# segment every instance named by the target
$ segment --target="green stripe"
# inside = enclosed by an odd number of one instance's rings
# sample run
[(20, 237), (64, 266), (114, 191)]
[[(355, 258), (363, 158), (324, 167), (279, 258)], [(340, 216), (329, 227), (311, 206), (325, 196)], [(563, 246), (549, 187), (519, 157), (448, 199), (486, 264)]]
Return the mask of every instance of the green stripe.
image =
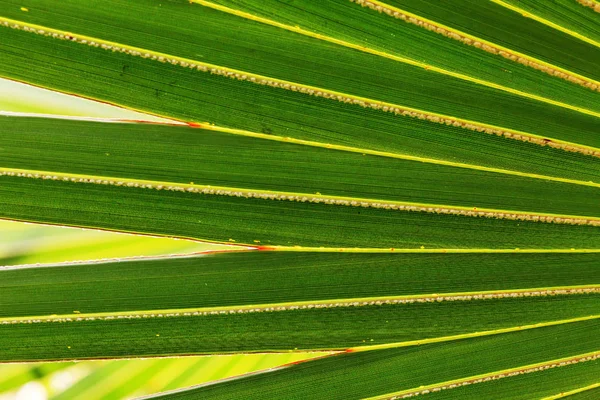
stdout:
[(72, 314), (74, 310), (84, 314), (127, 311), (236, 306), (388, 296), (410, 296), (465, 292), (500, 291), (600, 284), (599, 254), (406, 254), (245, 252), (194, 257), (53, 266), (0, 271), (0, 317), (35, 316), (55, 314)]
[(577, 0), (564, 0), (546, 1), (542, 2), (533, 0), (503, 0), (504, 2), (522, 9), (562, 27), (592, 40), (596, 42), (600, 42), (600, 15), (594, 13), (578, 4)]
[(296, 26), (309, 31), (362, 46), (370, 50), (378, 51), (420, 62), (455, 73), (459, 73), (505, 87), (594, 110), (598, 110), (597, 94), (585, 88), (578, 88), (567, 82), (533, 69), (476, 49), (446, 38), (417, 26), (382, 15), (371, 9), (356, 6), (347, 0), (322, 0), (318, 2), (307, 0), (210, 0), (210, 3), (217, 4), (291, 26)]
[[(598, 381), (598, 377), (600, 373), (600, 360), (590, 361), (532, 373), (466, 386), (440, 392), (428, 394), (427, 398), (433, 400), (446, 399), (450, 400), (454, 399), (458, 400), (469, 399), (475, 400), (483, 398), (491, 400), (530, 400), (531, 398), (549, 400), (555, 397), (548, 397), (561, 392), (566, 392)], [(565, 397), (569, 400), (573, 397)], [(596, 397), (588, 397), (593, 400)]]
[[(564, 398), (567, 400), (594, 400), (599, 398), (600, 396), (600, 388), (596, 387), (573, 394), (569, 395)], [(596, 375), (596, 382), (597, 380), (597, 376), (599, 375)]]

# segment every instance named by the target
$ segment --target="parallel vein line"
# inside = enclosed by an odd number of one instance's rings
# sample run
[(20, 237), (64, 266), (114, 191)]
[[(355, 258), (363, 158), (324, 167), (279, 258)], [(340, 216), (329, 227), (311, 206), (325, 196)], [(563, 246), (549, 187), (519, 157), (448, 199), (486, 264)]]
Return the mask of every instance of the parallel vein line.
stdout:
[(550, 369), (596, 360), (600, 358), (600, 351), (595, 351), (578, 355), (522, 366), (512, 368), (458, 379), (448, 381), (405, 390), (393, 393), (368, 398), (365, 400), (382, 400), (387, 399), (392, 400), (408, 398), (456, 388), (463, 386), (487, 382), (516, 376), (520, 375), (544, 371)]
[(503, 91), (523, 97), (531, 99), (594, 116), (600, 117), (600, 113), (530, 93), (511, 88), (487, 81), (417, 61), (409, 58), (403, 57), (367, 47), (325, 35), (317, 33), (295, 26), (285, 24), (249, 13), (217, 4), (204, 0), (189, 0), (194, 3), (240, 17), (280, 28), (303, 35), (332, 43), (356, 50), (382, 57), (435, 72)]
[(509, 138), (573, 152), (600, 157), (600, 149), (593, 147), (552, 138), (552, 140), (543, 136), (517, 130), (431, 112), (386, 102), (348, 94), (326, 89), (247, 72), (149, 50), (108, 41), (83, 35), (75, 34), (37, 25), (0, 17), (0, 26), (8, 27), (36, 34), (74, 42), (115, 52), (119, 52), (160, 62), (167, 63), (204, 72), (250, 82), (261, 85), (288, 90), (347, 103), (391, 113), (425, 120), (436, 123), (458, 127), (475, 131)]
[(485, 40), (425, 18), (390, 5), (378, 0), (348, 0), (360, 5), (391, 16), (459, 41), (466, 44), (503, 57), (546, 73), (585, 87), (595, 91), (600, 91), (600, 82), (576, 73), (564, 69), (551, 64), (516, 51)]
[(588, 254), (595, 253), (600, 253), (600, 249), (577, 249), (573, 248), (569, 249), (506, 249), (470, 248), (372, 248), (334, 248), (330, 247), (276, 246), (256, 246), (256, 250), (265, 251), (296, 252), (313, 252), (334, 253), (338, 252), (349, 253), (378, 253), (425, 254), (516, 254), (520, 253), (531, 254), (541, 254), (552, 253), (550, 254), (584, 253)]
[(433, 343), (437, 343), (458, 340), (515, 332), (533, 329), (555, 326), (600, 319), (600, 314), (567, 319), (551, 321), (533, 324), (485, 331), (439, 337), (401, 342), (362, 346), (354, 347), (347, 350), (350, 352), (355, 352), (368, 351), (415, 346)]
[[(418, 303), (438, 303), (442, 302), (541, 297), (554, 296), (568, 296), (600, 293), (600, 285), (590, 285), (586, 286), (573, 286), (508, 290), (412, 295), (388, 296), (299, 301), (276, 303), (227, 306), (144, 310), (86, 313), (59, 314), (0, 318), (0, 325), (12, 325), (17, 324), (82, 322), (100, 320), (110, 320), (197, 317), (214, 315), (243, 314), (267, 312), (278, 312), (299, 310), (340, 308), (374, 306), (411, 304)], [(397, 343), (367, 346), (368, 350), (428, 343), (428, 340), (438, 340), (438, 338), (405, 342), (401, 346)], [(530, 329), (525, 326), (517, 329)], [(539, 327), (538, 324), (529, 327)], [(362, 351), (366, 348), (359, 347)], [(476, 334), (487, 334), (484, 332)]]
[(460, 206), (373, 199), (317, 194), (228, 187), (135, 179), (42, 171), (26, 170), (10, 168), (0, 168), (0, 177), (14, 177), (99, 185), (115, 186), (133, 188), (170, 191), (196, 194), (251, 198), (269, 200), (324, 204), (337, 206), (360, 207), (399, 211), (424, 212), (429, 213), (514, 220), (563, 224), (600, 226), (600, 217), (576, 216), (570, 215), (519, 211)]
[(600, 43), (592, 39), (560, 25), (552, 22), (533, 13), (516, 6), (508, 3), (502, 0), (489, 0), (494, 3), (523, 15), (524, 17), (529, 18), (562, 32), (585, 42), (597, 47), (600, 47)]
[(567, 397), (590, 390), (597, 389), (595, 388), (600, 388), (600, 383), (595, 383), (590, 385), (572, 390), (564, 392), (541, 399), (542, 400), (554, 400)]
[(135, 120), (96, 118), (69, 116), (56, 116), (44, 114), (24, 113), (9, 113), (0, 111), (0, 116), (16, 116), (34, 118), (45, 118), (114, 123), (146, 123), (154, 125), (177, 126), (185, 126), (218, 132), (273, 141), (327, 149), (366, 155), (398, 159), (459, 168), (537, 179), (600, 188), (600, 182), (586, 181), (505, 169), (458, 162), (391, 152), (326, 143), (316, 141), (299, 139), (255, 132), (241, 129), (223, 127), (207, 123), (188, 123), (177, 121), (170, 123), (160, 123)]

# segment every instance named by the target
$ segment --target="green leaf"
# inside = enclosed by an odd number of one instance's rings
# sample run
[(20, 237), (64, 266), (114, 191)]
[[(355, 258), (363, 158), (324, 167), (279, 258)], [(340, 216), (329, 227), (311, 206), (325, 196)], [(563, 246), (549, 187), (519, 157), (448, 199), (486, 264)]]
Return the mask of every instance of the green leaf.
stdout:
[(537, 2), (533, 0), (504, 0), (496, 2), (506, 7), (514, 7), (517, 12), (524, 11), (526, 17), (535, 19), (555, 29), (560, 30), (578, 39), (588, 42), (600, 48), (600, 31), (598, 23), (600, 20), (600, 15), (587, 8), (582, 7), (575, 1), (563, 0), (551, 2)]
[(74, 309), (83, 314), (155, 311), (194, 308), (232, 309), (243, 307), (267, 308), (271, 304), (280, 304), (285, 307), (321, 304), (381, 301), (397, 301), (411, 303), (456, 297), (465, 300), (478, 295), (491, 297), (530, 296), (534, 292), (548, 296), (567, 289), (573, 293), (598, 290), (600, 281), (600, 271), (597, 267), (600, 253), (565, 253), (408, 253), (402, 254), (290, 252), (239, 252), (176, 258), (168, 257), (123, 261), (107, 261), (8, 268), (0, 271), (0, 302), (6, 307), (0, 311), (0, 317), (40, 316), (58, 314), (73, 314)]
[[(0, 4), (0, 76), (169, 118), (170, 126), (120, 120), (91, 122), (0, 117), (0, 218), (5, 219), (241, 244), (242, 253), (0, 268), (0, 362), (50, 361), (205, 354), (334, 351), (342, 353), (171, 395), (185, 398), (390, 398), (458, 387), (452, 396), (480, 397), (517, 392), (551, 397), (593, 386), (599, 353), (597, 260), (599, 246), (600, 125), (598, 56), (591, 11), (576, 4), (529, 10), (501, 0), (432, 3), (419, 0), (324, 0), (318, 3), (301, 0), (90, 1), (6, 0)], [(126, 375), (118, 373), (102, 394), (122, 398), (175, 361), (153, 360)], [(188, 384), (196, 373), (190, 370), (171, 386)]]
[[(591, 385), (587, 387), (581, 388), (578, 390), (574, 390), (571, 392), (566, 392), (564, 397), (570, 400), (592, 400), (596, 398), (600, 395), (600, 390), (599, 388), (600, 384), (596, 383)], [(556, 397), (551, 397), (546, 400), (553, 400), (560, 397), (554, 396)]]
[[(504, 379), (495, 380), (475, 385), (464, 386), (450, 390), (446, 390), (430, 394), (426, 397), (431, 400), (446, 399), (473, 399), (484, 398), (492, 400), (502, 400), (506, 399), (523, 400), (534, 398), (546, 400), (552, 400), (565, 397), (569, 400), (578, 397), (566, 395), (571, 391), (579, 390), (590, 385), (597, 385), (600, 361), (596, 360), (582, 363), (577, 363), (549, 369), (534, 373), (522, 374)], [(592, 396), (587, 398), (593, 399), (593, 391), (580, 393)]]
[[(192, 0), (197, 4), (265, 23), (279, 26), (309, 36), (336, 43), (365, 52), (407, 63), (423, 63), (431, 70), (473, 81), (508, 92), (518, 92), (524, 96), (540, 96), (546, 100), (555, 100), (569, 104), (577, 104), (586, 108), (596, 109), (595, 101), (588, 103), (585, 99), (593, 99), (594, 95), (582, 88), (580, 92), (583, 97), (578, 99), (572, 98), (577, 89), (567, 83), (505, 58), (464, 45), (458, 41), (451, 40), (436, 31), (425, 29), (417, 23), (401, 18), (381, 15), (386, 6), (384, 2), (355, 1), (360, 7), (347, 0), (327, 0), (316, 3), (300, 0), (287, 1), (289, 7), (284, 7), (276, 0), (259, 1), (255, 0)], [(499, 40), (489, 45), (507, 44)], [(582, 8), (576, 4), (570, 6), (578, 9)], [(590, 21), (590, 31), (595, 29)], [(432, 21), (439, 28), (440, 23)], [(560, 87), (569, 93), (561, 92)]]

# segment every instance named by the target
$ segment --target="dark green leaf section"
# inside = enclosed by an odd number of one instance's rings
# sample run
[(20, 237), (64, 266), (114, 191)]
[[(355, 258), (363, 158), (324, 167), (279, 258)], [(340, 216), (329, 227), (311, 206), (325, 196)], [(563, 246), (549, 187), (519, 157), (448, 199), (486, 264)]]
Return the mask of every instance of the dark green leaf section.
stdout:
[(502, 0), (505, 2), (520, 8), (537, 16), (545, 19), (562, 27), (584, 36), (597, 42), (600, 42), (600, 14), (587, 7), (582, 7), (577, 0), (558, 0), (542, 2), (531, 0)]
[(342, 196), (360, 198), (508, 210), (589, 216), (600, 216), (599, 188), (412, 161), (286, 143), (186, 127), (160, 126), (137, 124), (116, 124), (15, 117), (0, 117), (0, 132), (5, 132), (6, 139), (0, 151), (1, 166), (42, 171), (70, 173), (109, 177), (221, 186), (250, 189)]
[[(594, 360), (537, 372), (466, 386), (434, 393), (428, 394), (426, 399), (437, 400), (443, 399), (470, 400), (484, 399), (489, 400), (520, 400), (541, 399), (590, 385), (598, 382), (600, 374), (600, 360)], [(565, 398), (569, 400), (580, 398), (570, 396)], [(591, 400), (599, 397), (586, 397)]]
[(220, 242), (233, 241), (254, 244), (257, 239), (263, 245), (347, 247), (411, 248), (542, 248), (548, 249), (557, 248), (597, 248), (600, 244), (600, 231), (599, 227), (459, 216), (311, 203), (243, 198), (91, 184), (2, 176), (0, 190), (0, 217), (19, 220), (194, 238)]
[(595, 334), (600, 327), (600, 321), (589, 321), (486, 337), (412, 347), (345, 354), (299, 364), (266, 374), (256, 375), (168, 395), (168, 399), (219, 399), (242, 398), (267, 399), (279, 398), (294, 399), (359, 399), (443, 382), (576, 355), (600, 349), (600, 336)]
[(53, 266), (0, 271), (0, 317), (36, 315), (67, 314), (77, 311), (84, 313), (250, 305), (303, 301), (368, 297), (537, 288), (576, 285), (592, 285), (600, 282), (599, 254), (367, 254), (361, 253), (244, 252), (179, 258), (98, 263), (64, 266)]
[[(578, 88), (564, 80), (552, 77), (547, 74), (470, 46), (466, 46), (457, 41), (408, 23), (353, 4), (348, 0), (322, 0), (317, 2), (309, 0), (210, 0), (211, 2), (292, 26), (297, 26), (310, 31), (397, 56), (403, 57), (500, 85), (505, 87), (598, 111), (598, 94), (582, 87)], [(572, 8), (579, 10), (581, 6), (574, 4)], [(573, 3), (574, 0), (563, 0), (563, 3)], [(590, 22), (588, 30), (595, 30)], [(550, 7), (541, 2), (541, 8)], [(584, 9), (581, 13), (588, 14)]]
[[(596, 182), (600, 181), (600, 159), (486, 134), (395, 115), (284, 90), (267, 87), (204, 73), (64, 41), (50, 39), (29, 33), (0, 28), (4, 39), (0, 44), (0, 51), (3, 61), (0, 65), (0, 75), (67, 92), (76, 92), (83, 95), (189, 121), (209, 122), (219, 125), (275, 135), (412, 155)], [(21, 68), (24, 62), (31, 68)], [(163, 79), (169, 75), (168, 83)]]
[[(24, 3), (33, 10), (37, 8), (38, 12), (23, 13), (16, 7), (5, 7), (6, 11), (0, 10), (1, 15), (38, 23), (74, 33), (86, 34), (97, 38), (140, 47), (249, 72), (358, 96), (362, 96), (405, 106), (514, 129), (547, 137), (600, 147), (600, 137), (593, 133), (600, 131), (600, 118), (529, 99), (452, 77), (305, 36), (179, 0), (157, 2), (153, 0), (113, 0), (84, 3), (75, 0), (58, 3), (48, 1)], [(57, 40), (47, 38), (45, 43), (54, 45)], [(126, 68), (119, 72), (124, 76), (130, 71)]]
[[(240, 314), (100, 320), (72, 322), (53, 322), (10, 324), (0, 324), (0, 361), (45, 360), (133, 357), (240, 352), (254, 352), (323, 349), (344, 349), (349, 347), (417, 340), (511, 327), (586, 316), (596, 313), (600, 304), (600, 295), (578, 295), (556, 297), (411, 304), (330, 308)], [(581, 352), (594, 350), (597, 346), (597, 336), (590, 333), (598, 329), (598, 323), (587, 323), (593, 327), (585, 330), (590, 337), (582, 341), (575, 333), (567, 338), (575, 346), (590, 346), (591, 350), (576, 350)]]
[(384, 0), (383, 2), (438, 22), (455, 29), (536, 58), (549, 63), (596, 80), (600, 80), (600, 72), (597, 67), (600, 62), (600, 49), (590, 44), (580, 40), (490, 1), (468, 0), (452, 0), (434, 3), (424, 0)]

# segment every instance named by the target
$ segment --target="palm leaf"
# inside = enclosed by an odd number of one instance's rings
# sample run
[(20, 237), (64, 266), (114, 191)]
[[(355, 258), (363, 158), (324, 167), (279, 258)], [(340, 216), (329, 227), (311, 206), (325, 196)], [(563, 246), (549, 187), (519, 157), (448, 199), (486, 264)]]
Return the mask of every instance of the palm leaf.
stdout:
[[(174, 398), (396, 398), (420, 395), (466, 398), (586, 396), (597, 390), (598, 284), (600, 141), (598, 14), (572, 0), (561, 0), (547, 6), (533, 2), (456, 0), (434, 4), (417, 0), (255, 1), (251, 0), (91, 1), (6, 0), (0, 6), (0, 77), (164, 117), (153, 125), (132, 118), (84, 120), (0, 116), (0, 218), (234, 244), (237, 251), (213, 254), (0, 267), (0, 362), (47, 361), (212, 354), (331, 351), (324, 357), (230, 380), (164, 394)], [(116, 379), (105, 395), (121, 398), (174, 361), (158, 359)], [(156, 391), (192, 383), (185, 377)]]

